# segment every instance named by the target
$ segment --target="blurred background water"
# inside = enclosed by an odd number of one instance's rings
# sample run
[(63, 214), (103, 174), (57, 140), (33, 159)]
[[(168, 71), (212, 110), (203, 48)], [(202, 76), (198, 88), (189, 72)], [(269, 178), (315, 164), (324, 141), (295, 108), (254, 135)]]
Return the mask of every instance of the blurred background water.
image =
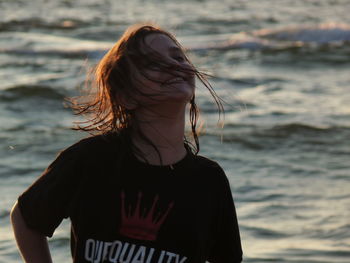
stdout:
[[(69, 130), (75, 119), (69, 109), (63, 108), (64, 97), (75, 95), (84, 80), (86, 65), (96, 63), (130, 24), (142, 21), (153, 21), (174, 32), (188, 50), (193, 62), (201, 69), (214, 75), (210, 82), (226, 102), (225, 128), (218, 127), (218, 114), (208, 92), (200, 85), (197, 90), (198, 103), (201, 108), (204, 132), (201, 138), (201, 154), (217, 160), (224, 168), (230, 180), (240, 223), (245, 262), (298, 262), (307, 263), (350, 262), (350, 86), (350, 1), (346, 0), (179, 0), (132, 0), (124, 1), (100, 0), (0, 0), (0, 196), (0, 262), (12, 263), (20, 261), (9, 221), (10, 210), (17, 197), (47, 166), (55, 157), (57, 152), (86, 135)], [(54, 262), (70, 262), (69, 241), (69, 222), (65, 221), (50, 241)]]

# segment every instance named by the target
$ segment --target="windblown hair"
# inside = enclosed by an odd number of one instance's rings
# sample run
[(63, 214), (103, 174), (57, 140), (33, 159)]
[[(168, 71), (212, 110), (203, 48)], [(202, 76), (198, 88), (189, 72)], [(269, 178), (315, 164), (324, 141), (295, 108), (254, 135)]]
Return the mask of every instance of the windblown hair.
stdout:
[[(102, 134), (115, 133), (119, 136), (124, 136), (125, 142), (125, 146), (131, 150), (135, 150), (130, 142), (130, 138), (131, 128), (136, 129), (142, 137), (142, 133), (138, 128), (133, 110), (127, 107), (125, 102), (132, 103), (138, 103), (135, 99), (135, 94), (146, 96), (138, 87), (138, 81), (132, 73), (136, 70), (149, 79), (151, 78), (145, 74), (143, 69), (150, 67), (172, 74), (177, 71), (195, 75), (204, 85), (209, 90), (217, 105), (220, 113), (224, 110), (221, 101), (207, 80), (207, 75), (197, 70), (186, 55), (183, 48), (173, 35), (157, 26), (149, 24), (142, 24), (129, 27), (118, 41), (101, 60), (86, 81), (87, 93), (82, 96), (68, 99), (70, 106), (74, 110), (76, 115), (84, 115), (87, 121), (76, 122), (77, 126), (74, 129), (88, 132), (92, 134)], [(185, 60), (193, 67), (188, 70), (165, 61), (162, 56), (145, 43), (145, 38), (149, 35), (154, 33), (163, 34), (173, 40), (183, 53)], [(190, 100), (189, 118), (191, 126), (191, 134), (193, 138), (194, 144), (189, 141), (185, 136), (184, 141), (194, 154), (199, 153), (199, 142), (197, 128), (197, 123), (199, 115), (199, 111), (195, 102), (195, 95)], [(156, 99), (158, 94), (148, 94), (146, 95)], [(143, 137), (147, 142), (147, 138)]]

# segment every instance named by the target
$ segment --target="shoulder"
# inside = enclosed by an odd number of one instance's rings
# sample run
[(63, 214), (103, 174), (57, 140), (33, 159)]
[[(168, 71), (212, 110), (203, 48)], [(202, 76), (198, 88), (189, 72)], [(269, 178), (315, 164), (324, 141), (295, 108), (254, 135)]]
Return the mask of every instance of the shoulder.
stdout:
[(216, 183), (217, 184), (226, 184), (227, 180), (227, 178), (225, 173), (223, 169), (218, 162), (215, 161), (209, 158), (200, 155), (196, 155), (198, 156), (195, 156), (196, 167), (200, 170), (200, 174), (201, 178), (202, 179), (206, 178), (208, 180)]
[(105, 134), (89, 136), (84, 138), (60, 151), (59, 150), (59, 155), (82, 156), (80, 155), (98, 156), (103, 153), (110, 153), (115, 150), (118, 146), (118, 135), (111, 133), (109, 134)]
[(194, 158), (197, 166), (201, 168), (208, 169), (212, 170), (223, 171), (222, 167), (215, 161), (206, 157), (199, 155), (195, 156)]
[(220, 200), (220, 202), (224, 200), (229, 200), (229, 198), (232, 198), (231, 193), (231, 185), (229, 180), (224, 170), (219, 163), (211, 159), (201, 156), (196, 156), (195, 159), (197, 163), (197, 171), (195, 175), (196, 180), (201, 182), (200, 185), (206, 189), (206, 193), (214, 199), (216, 200)]

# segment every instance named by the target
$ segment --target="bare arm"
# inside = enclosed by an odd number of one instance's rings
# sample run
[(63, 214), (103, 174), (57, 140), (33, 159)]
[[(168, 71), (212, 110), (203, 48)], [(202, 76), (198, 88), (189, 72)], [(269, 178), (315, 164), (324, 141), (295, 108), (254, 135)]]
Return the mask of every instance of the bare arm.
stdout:
[(16, 203), (13, 208), (11, 212), (11, 220), (13, 228), (18, 247), (23, 258), (26, 263), (52, 263), (52, 261), (46, 236), (45, 236), (34, 230), (27, 227), (26, 223), (25, 223), (17, 203)]

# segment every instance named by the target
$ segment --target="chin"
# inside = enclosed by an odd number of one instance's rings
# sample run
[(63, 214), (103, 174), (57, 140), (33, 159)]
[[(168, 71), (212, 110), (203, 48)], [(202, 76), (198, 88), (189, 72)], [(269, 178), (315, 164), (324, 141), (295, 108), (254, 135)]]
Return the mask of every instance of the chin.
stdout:
[(173, 92), (167, 96), (167, 100), (174, 102), (182, 102), (187, 103), (190, 101), (194, 94), (194, 90), (189, 88), (190, 87), (183, 87), (185, 88), (180, 88), (176, 90), (176, 94), (175, 92)]
[(186, 83), (177, 83), (179, 84), (168, 86), (163, 86), (163, 91), (159, 94), (161, 95), (154, 95), (154, 98), (152, 95), (147, 98), (148, 97), (142, 97), (140, 100), (140, 104), (142, 104), (146, 106), (158, 105), (164, 104), (165, 106), (170, 103), (172, 104), (176, 104), (183, 105), (189, 103), (192, 98), (194, 94), (194, 87)]
[(170, 92), (169, 90), (169, 95), (179, 99), (188, 100), (188, 101), (193, 97), (194, 93), (194, 87), (190, 85), (187, 83), (179, 83), (176, 85), (172, 86)]

